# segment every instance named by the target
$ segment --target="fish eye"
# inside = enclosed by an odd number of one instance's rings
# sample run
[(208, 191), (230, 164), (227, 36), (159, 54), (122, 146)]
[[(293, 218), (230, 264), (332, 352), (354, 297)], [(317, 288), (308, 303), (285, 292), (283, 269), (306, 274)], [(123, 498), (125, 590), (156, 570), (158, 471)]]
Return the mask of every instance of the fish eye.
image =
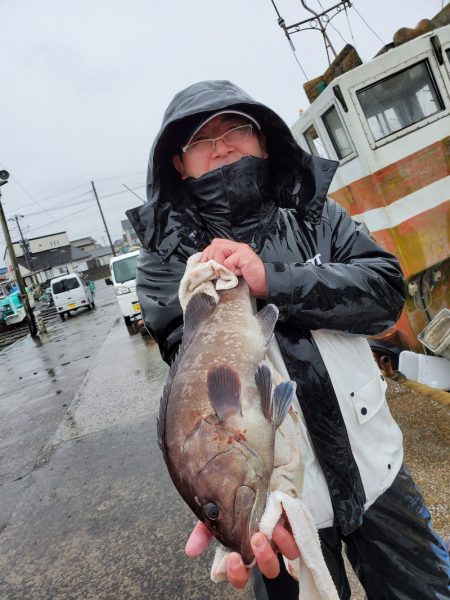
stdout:
[(219, 510), (217, 506), (214, 502), (208, 502), (203, 508), (205, 515), (208, 519), (214, 521), (215, 519), (216, 521), (219, 516)]

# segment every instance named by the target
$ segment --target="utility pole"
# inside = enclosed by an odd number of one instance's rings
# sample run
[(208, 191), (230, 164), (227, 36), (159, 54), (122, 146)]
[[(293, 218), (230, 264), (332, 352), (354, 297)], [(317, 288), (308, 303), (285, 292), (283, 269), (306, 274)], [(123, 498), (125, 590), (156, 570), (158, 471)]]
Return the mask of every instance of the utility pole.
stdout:
[(28, 269), (30, 273), (30, 277), (33, 284), (37, 284), (33, 276), (32, 271), (30, 260), (30, 256), (29, 245), (27, 241), (24, 238), (19, 222), (19, 218), (24, 218), (24, 215), (15, 215), (11, 218), (7, 220), (11, 221), (15, 220), (17, 227), (19, 231), (22, 242), (22, 247), (24, 256)]
[[(18, 286), (20, 291), (23, 304), (29, 327), (31, 336), (36, 338), (37, 334), (37, 327), (33, 312), (30, 305), (28, 295), (26, 291), (25, 286), (15, 254), (3, 208), (1, 201), (1, 186), (0, 188), (0, 218), (6, 243)], [(6, 184), (9, 177), (9, 173), (3, 169), (0, 173), (0, 186)]]
[(116, 254), (107, 226), (102, 210), (96, 190), (93, 180), (91, 183), (93, 190), (98, 206), (103, 222), (108, 238), (113, 255), (116, 256)]

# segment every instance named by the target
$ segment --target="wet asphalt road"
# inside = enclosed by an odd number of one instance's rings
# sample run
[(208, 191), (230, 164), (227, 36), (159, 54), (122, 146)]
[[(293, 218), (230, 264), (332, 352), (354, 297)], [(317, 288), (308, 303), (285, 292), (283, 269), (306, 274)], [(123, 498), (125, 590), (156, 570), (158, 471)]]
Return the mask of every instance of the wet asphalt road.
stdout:
[(98, 281), (95, 312), (80, 311), (69, 320), (53, 322), (39, 343), (28, 337), (0, 352), (2, 383), (0, 395), (0, 600), (174, 599), (253, 599), (250, 590), (238, 591), (209, 582), (209, 569), (213, 554), (194, 561), (185, 558), (183, 547), (195, 519), (176, 492), (169, 478), (156, 441), (156, 417), (161, 389), (167, 372), (155, 344), (140, 335), (130, 335), (123, 323), (112, 289)]
[[(139, 335), (132, 335), (125, 329), (112, 288), (97, 282), (96, 311), (81, 312), (65, 322), (54, 321), (39, 342), (27, 337), (0, 352), (1, 389), (0, 394), (0, 600), (132, 600), (231, 599), (249, 600), (254, 597), (249, 589), (238, 591), (224, 585), (211, 584), (208, 574), (213, 552), (198, 560), (188, 560), (182, 549), (195, 519), (172, 486), (156, 441), (156, 419), (160, 394), (167, 372), (155, 344)], [(450, 421), (449, 410), (390, 381), (388, 393), (389, 404), (405, 435), (405, 458), (422, 489), (433, 516), (436, 529), (448, 539), (450, 535), (448, 491), (450, 487), (448, 466)], [(354, 600), (362, 600), (364, 595), (354, 575), (350, 574)]]

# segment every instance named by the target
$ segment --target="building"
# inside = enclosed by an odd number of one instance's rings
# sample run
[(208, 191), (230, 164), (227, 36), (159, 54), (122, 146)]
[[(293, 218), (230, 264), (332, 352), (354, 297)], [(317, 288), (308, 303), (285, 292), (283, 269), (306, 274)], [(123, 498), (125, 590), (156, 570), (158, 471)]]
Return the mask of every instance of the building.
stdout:
[(101, 247), (92, 237), (88, 236), (88, 237), (81, 238), (71, 241), (70, 244), (75, 247), (83, 251), (84, 252), (88, 253)]
[(137, 249), (140, 247), (140, 243), (139, 239), (130, 222), (127, 218), (123, 220), (121, 220), (121, 224), (123, 233), (124, 242), (126, 247), (128, 251), (131, 249)]
[[(27, 239), (25, 249), (22, 242), (13, 242), (14, 250), (25, 285), (44, 284), (54, 277), (68, 273), (87, 271), (91, 265), (95, 266), (109, 264), (109, 258), (112, 254), (111, 248), (104, 248), (91, 237), (75, 240), (75, 244), (69, 241), (66, 230), (55, 233)], [(10, 274), (10, 279), (14, 279), (12, 266), (8, 251), (6, 248), (4, 259)], [(93, 248), (90, 252), (83, 250), (83, 248)]]
[(110, 259), (114, 254), (110, 246), (104, 247), (100, 247), (93, 250), (89, 253), (89, 258), (87, 261), (87, 266), (90, 270), (95, 267), (99, 267), (105, 265), (109, 265)]

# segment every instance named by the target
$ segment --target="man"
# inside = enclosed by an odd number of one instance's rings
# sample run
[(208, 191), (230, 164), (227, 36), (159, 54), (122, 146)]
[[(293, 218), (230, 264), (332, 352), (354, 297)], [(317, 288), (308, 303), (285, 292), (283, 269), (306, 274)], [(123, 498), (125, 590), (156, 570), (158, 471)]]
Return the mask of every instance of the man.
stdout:
[[(148, 173), (148, 203), (127, 213), (143, 244), (137, 272), (137, 290), (146, 326), (158, 343), (163, 357), (170, 364), (183, 335), (183, 317), (176, 293), (189, 256), (202, 250), (202, 260), (215, 259), (245, 279), (258, 304), (275, 303), (280, 312), (275, 334), (290, 376), (296, 382), (305, 430), (303, 448), (306, 467), (304, 497), (319, 527), (323, 553), (341, 599), (351, 597), (341, 554), (342, 542), (369, 599), (448, 598), (448, 556), (440, 539), (431, 529), (429, 515), (419, 492), (402, 464), (402, 436), (391, 416), (384, 397), (386, 385), (375, 365), (365, 337), (392, 327), (404, 303), (403, 279), (396, 259), (374, 243), (339, 206), (325, 197), (337, 163), (308, 155), (298, 146), (286, 124), (272, 111), (226, 80), (200, 82), (178, 93), (169, 106), (151, 152)], [(297, 598), (298, 585), (290, 578), (267, 539), (257, 532), (251, 543), (270, 598)], [(245, 586), (250, 574), (237, 553), (231, 553), (227, 565), (228, 580), (237, 587)], [(279, 523), (274, 532), (273, 542), (284, 555), (293, 559), (299, 552), (289, 532)], [(192, 557), (206, 549), (212, 534), (200, 523), (191, 535), (185, 551)]]

